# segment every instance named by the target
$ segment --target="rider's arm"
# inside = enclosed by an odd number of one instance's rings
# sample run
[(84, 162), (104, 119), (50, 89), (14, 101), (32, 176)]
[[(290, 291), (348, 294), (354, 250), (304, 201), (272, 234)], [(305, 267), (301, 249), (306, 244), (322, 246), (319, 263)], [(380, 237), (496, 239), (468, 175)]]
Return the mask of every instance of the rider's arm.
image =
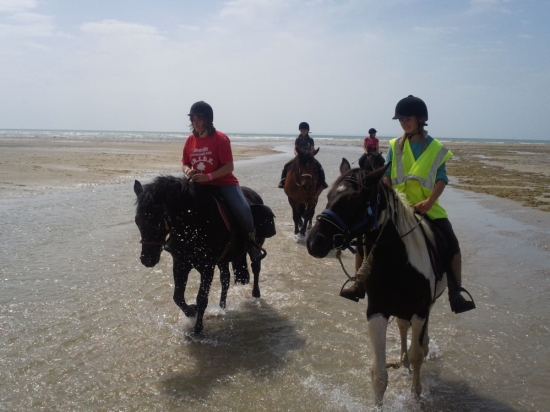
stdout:
[(379, 141), (377, 141), (376, 144), (376, 153), (379, 153)]
[(192, 176), (192, 180), (197, 182), (202, 183), (217, 179), (222, 177), (230, 173), (234, 170), (234, 165), (232, 161), (225, 164), (214, 172), (210, 173), (212, 178), (211, 180), (208, 174), (203, 174), (197, 173)]
[(429, 198), (413, 206), (418, 213), (424, 214), (428, 212), (436, 201), (442, 194), (446, 186), (446, 182), (443, 180), (438, 180), (436, 183), (434, 188)]

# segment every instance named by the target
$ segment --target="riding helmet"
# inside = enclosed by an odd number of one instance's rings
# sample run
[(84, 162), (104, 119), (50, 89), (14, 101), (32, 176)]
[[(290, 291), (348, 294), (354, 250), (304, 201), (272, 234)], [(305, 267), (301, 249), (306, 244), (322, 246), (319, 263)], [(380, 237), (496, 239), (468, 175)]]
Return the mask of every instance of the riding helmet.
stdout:
[(415, 116), (419, 118), (419, 119), (424, 118), (428, 121), (428, 112), (426, 104), (419, 98), (409, 94), (409, 96), (400, 100), (397, 104), (395, 110), (395, 115), (392, 119), (398, 119), (411, 116)]
[(369, 129), (368, 133), (369, 135), (375, 133), (377, 133), (377, 130), (373, 128)]
[(307, 129), (309, 131), (310, 129), (309, 124), (306, 122), (301, 122), (299, 125), (299, 130), (303, 129)]
[(194, 115), (200, 115), (206, 118), (207, 121), (212, 122), (213, 122), (213, 110), (211, 106), (207, 103), (203, 101), (201, 101), (194, 103), (191, 107), (189, 115), (189, 116)]

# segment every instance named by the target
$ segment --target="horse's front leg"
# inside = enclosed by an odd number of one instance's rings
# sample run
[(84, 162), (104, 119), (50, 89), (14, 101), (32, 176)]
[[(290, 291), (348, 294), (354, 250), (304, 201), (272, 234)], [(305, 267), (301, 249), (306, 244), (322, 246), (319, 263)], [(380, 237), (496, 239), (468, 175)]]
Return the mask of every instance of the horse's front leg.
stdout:
[[(257, 260), (259, 261), (253, 261), (251, 262), (251, 266), (253, 273), (253, 285), (252, 296), (255, 298), (260, 298), (261, 296), (259, 285), (259, 277), (261, 269), (261, 260)], [(263, 241), (260, 243), (263, 244)]]
[(413, 381), (411, 390), (418, 396), (420, 396), (422, 389), (420, 379), (420, 371), (424, 358), (424, 349), (423, 349), (427, 323), (427, 318), (421, 318), (414, 314), (411, 320), (412, 335), (411, 338), (411, 345), (408, 352), (409, 359), (413, 369)]
[(407, 336), (410, 325), (410, 322), (406, 320), (397, 318), (396, 322), (398, 326), (400, 334), (401, 347), (400, 352), (400, 360), (403, 366), (410, 369), (410, 362), (408, 357), (407, 348)]
[(187, 305), (184, 294), (185, 294), (186, 286), (188, 279), (189, 272), (191, 271), (192, 267), (190, 264), (185, 262), (184, 260), (174, 259), (173, 271), (174, 283), (174, 290), (173, 299), (176, 304), (183, 312), (187, 317), (191, 317), (195, 315), (196, 311), (196, 305)]
[(197, 308), (196, 321), (194, 329), (194, 334), (197, 335), (201, 333), (203, 329), (203, 317), (208, 304), (208, 297), (211, 285), (213, 278), (215, 266), (213, 265), (206, 265), (206, 264), (199, 268), (195, 267), (199, 272), (201, 276), (201, 280), (199, 290), (197, 296)]
[(303, 216), (303, 224), (300, 230), (300, 234), (304, 235), (305, 237), (305, 233), (308, 228), (308, 225), (311, 229), (311, 223), (315, 212), (316, 202), (315, 203), (311, 203), (306, 206)]
[(230, 279), (229, 263), (219, 263), (218, 266), (220, 272), (221, 292), (219, 304), (220, 308), (226, 310), (226, 304), (228, 289), (229, 289)]
[(384, 394), (387, 387), (388, 379), (388, 374), (386, 366), (386, 336), (388, 321), (389, 320), (379, 313), (372, 316), (368, 319), (368, 330), (372, 348), (373, 350), (373, 363), (371, 369), (371, 381), (374, 393), (376, 406), (382, 407)]

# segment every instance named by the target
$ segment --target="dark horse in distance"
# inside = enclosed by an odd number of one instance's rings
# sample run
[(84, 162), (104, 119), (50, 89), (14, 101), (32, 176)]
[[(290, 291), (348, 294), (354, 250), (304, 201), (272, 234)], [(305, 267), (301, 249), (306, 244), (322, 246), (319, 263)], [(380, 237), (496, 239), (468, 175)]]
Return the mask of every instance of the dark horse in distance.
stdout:
[(319, 183), (319, 179), (315, 167), (315, 160), (314, 156), (318, 153), (319, 148), (314, 152), (295, 149), (297, 153), (289, 168), (284, 183), (284, 191), (288, 198), (288, 201), (292, 209), (295, 229), (294, 234), (305, 236), (306, 229), (311, 228), (311, 222), (314, 215), (319, 196), (324, 188)]
[[(208, 303), (208, 296), (216, 265), (220, 266), (222, 278), (222, 296), (221, 303), (223, 307), (229, 282), (227, 264), (231, 262), (235, 266), (246, 268), (245, 237), (234, 230), (239, 225), (220, 211), (220, 202), (210, 193), (209, 189), (187, 179), (170, 176), (159, 176), (152, 183), (142, 186), (139, 181), (135, 181), (134, 190), (137, 196), (137, 207), (135, 221), (140, 231), (142, 244), (141, 263), (148, 267), (154, 267), (159, 261), (164, 246), (173, 255), (174, 301), (187, 317), (197, 316), (193, 333), (198, 334), (203, 331), (203, 316)], [(242, 187), (243, 192), (252, 209), (256, 228), (256, 242), (262, 246), (265, 238), (275, 235), (272, 210), (264, 205), (260, 196), (250, 188)], [(195, 305), (187, 305), (184, 295), (189, 273), (194, 268), (200, 273), (201, 281)], [(262, 261), (252, 261), (251, 265), (254, 275), (253, 297), (260, 297), (260, 290), (258, 284)]]
[[(333, 247), (342, 250), (348, 247), (351, 239), (364, 235), (367, 243), (371, 246), (367, 262), (370, 266), (366, 280), (368, 331), (373, 351), (373, 361), (371, 376), (376, 404), (381, 407), (388, 380), (388, 373), (386, 367), (386, 332), (390, 316), (396, 316), (401, 338), (401, 362), (406, 366), (412, 365), (413, 373), (412, 391), (417, 395), (421, 394), (420, 369), (428, 350), (428, 322), (430, 311), (435, 301), (445, 290), (447, 282), (441, 257), (445, 256), (445, 244), (437, 240), (427, 220), (419, 218), (405, 200), (396, 192), (381, 182), (387, 166), (370, 173), (360, 169), (350, 169), (341, 164), (342, 174), (331, 187), (326, 208), (318, 217), (316, 223), (308, 234), (307, 245), (308, 251), (313, 257), (324, 258)], [(407, 333), (410, 325), (412, 330), (411, 345), (407, 352)]]

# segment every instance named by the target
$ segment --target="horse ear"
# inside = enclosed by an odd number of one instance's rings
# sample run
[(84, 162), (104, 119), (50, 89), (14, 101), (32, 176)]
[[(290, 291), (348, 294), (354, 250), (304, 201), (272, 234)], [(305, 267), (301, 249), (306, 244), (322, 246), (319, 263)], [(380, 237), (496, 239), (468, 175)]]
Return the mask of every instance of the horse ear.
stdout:
[(143, 192), (143, 188), (141, 184), (138, 180), (135, 180), (134, 187), (134, 191), (137, 196), (138, 196)]
[(382, 179), (391, 163), (391, 162), (386, 165), (375, 170), (367, 175), (367, 181), (371, 181), (372, 180), (376, 183)]
[(346, 158), (342, 158), (342, 161), (340, 165), (340, 172), (342, 175), (348, 172), (351, 168), (351, 166), (349, 162)]
[(317, 155), (318, 151), (319, 153), (320, 148), (318, 148), (312, 152), (313, 156)]

